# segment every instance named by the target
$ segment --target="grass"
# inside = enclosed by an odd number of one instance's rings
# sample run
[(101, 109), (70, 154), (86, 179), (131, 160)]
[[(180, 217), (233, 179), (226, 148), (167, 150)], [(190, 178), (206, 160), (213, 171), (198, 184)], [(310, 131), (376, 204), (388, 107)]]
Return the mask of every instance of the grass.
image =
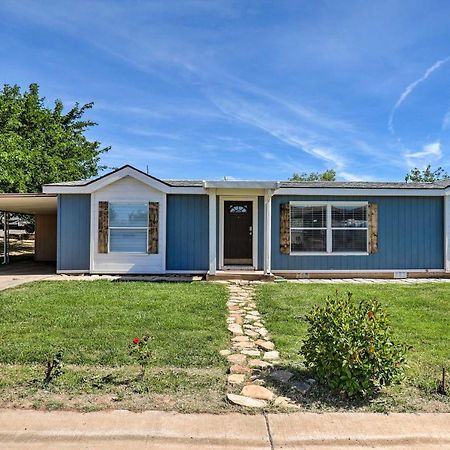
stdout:
[[(224, 405), (226, 362), (217, 352), (228, 346), (229, 338), (225, 325), (227, 289), (222, 285), (203, 283), (152, 283), (100, 281), (58, 282), (43, 281), (0, 292), (0, 397), (3, 404), (52, 408), (56, 405), (85, 410), (113, 407), (140, 409), (156, 408), (189, 411), (219, 411)], [(139, 369), (129, 355), (130, 345), (135, 336), (151, 335), (152, 361), (144, 380), (139, 379)], [(64, 352), (65, 373), (51, 385), (43, 389), (40, 381), (43, 377), (47, 358), (58, 349)]]
[(450, 283), (434, 283), (405, 285), (401, 284), (287, 284), (267, 284), (259, 286), (257, 290), (257, 304), (280, 352), (285, 366), (297, 372), (299, 377), (307, 376), (299, 350), (306, 335), (306, 324), (301, 318), (316, 304), (320, 304), (337, 289), (343, 292), (352, 292), (355, 300), (366, 298), (376, 298), (389, 308), (393, 330), (396, 338), (412, 347), (408, 354), (409, 366), (406, 379), (402, 385), (389, 387), (378, 397), (368, 404), (352, 405), (327, 396), (317, 388), (311, 399), (302, 399), (305, 408), (348, 407), (358, 407), (371, 410), (392, 411), (443, 411), (450, 412), (450, 397), (436, 394), (437, 381), (444, 366), (450, 371)]

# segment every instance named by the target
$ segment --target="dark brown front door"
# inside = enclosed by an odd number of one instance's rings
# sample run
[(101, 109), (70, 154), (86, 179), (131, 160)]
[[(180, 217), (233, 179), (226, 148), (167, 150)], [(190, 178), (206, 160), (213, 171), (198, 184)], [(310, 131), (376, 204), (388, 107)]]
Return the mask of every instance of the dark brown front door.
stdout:
[(252, 264), (252, 237), (253, 233), (252, 214), (252, 201), (224, 201), (224, 265), (245, 265)]

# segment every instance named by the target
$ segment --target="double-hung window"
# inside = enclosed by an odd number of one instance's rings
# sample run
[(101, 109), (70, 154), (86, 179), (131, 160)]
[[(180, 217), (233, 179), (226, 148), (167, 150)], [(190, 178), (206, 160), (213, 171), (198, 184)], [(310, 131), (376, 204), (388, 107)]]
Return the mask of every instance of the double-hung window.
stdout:
[(326, 252), (327, 248), (327, 205), (312, 205), (298, 206), (291, 204), (290, 212), (291, 234), (291, 252)]
[(145, 203), (117, 203), (111, 202), (109, 205), (109, 252), (126, 253), (147, 253), (148, 241), (148, 205)]
[(367, 205), (347, 205), (331, 205), (331, 218), (332, 248), (332, 252), (338, 253), (347, 252), (367, 252), (368, 244), (368, 234)]
[(368, 250), (368, 204), (360, 202), (330, 202), (318, 203), (290, 202), (290, 247), (291, 254), (365, 254)]

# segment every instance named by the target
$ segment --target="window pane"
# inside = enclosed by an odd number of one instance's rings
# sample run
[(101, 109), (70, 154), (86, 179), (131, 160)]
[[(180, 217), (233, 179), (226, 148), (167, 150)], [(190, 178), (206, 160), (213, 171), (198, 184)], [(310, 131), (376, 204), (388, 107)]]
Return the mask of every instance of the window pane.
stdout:
[(109, 227), (147, 227), (148, 207), (146, 203), (139, 204), (135, 203), (110, 203), (109, 208)]
[(114, 229), (110, 229), (110, 252), (120, 252), (147, 253), (147, 230)]
[(367, 230), (361, 230), (353, 229), (351, 230), (332, 230), (332, 252), (367, 252)]
[(229, 210), (230, 213), (233, 214), (243, 214), (247, 213), (247, 207), (243, 205), (230, 205)]
[(367, 227), (367, 206), (332, 206), (332, 227), (343, 227), (356, 228)]
[(326, 206), (324, 205), (322, 206), (291, 206), (291, 227), (296, 228), (322, 228), (326, 227)]
[(291, 233), (291, 251), (308, 252), (326, 252), (326, 230), (293, 230)]

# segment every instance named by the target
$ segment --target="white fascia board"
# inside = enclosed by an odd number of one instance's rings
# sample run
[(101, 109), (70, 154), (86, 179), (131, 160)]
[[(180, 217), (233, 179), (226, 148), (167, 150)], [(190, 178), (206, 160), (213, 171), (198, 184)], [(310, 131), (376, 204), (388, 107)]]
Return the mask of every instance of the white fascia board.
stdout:
[(279, 186), (278, 182), (268, 181), (233, 181), (220, 180), (216, 181), (204, 181), (204, 187), (207, 188), (232, 189), (275, 189)]
[(331, 196), (397, 196), (401, 197), (406, 196), (425, 196), (429, 197), (444, 196), (444, 190), (440, 189), (372, 189), (338, 188), (280, 188), (275, 191), (274, 195), (295, 195), (312, 196), (316, 195)]

